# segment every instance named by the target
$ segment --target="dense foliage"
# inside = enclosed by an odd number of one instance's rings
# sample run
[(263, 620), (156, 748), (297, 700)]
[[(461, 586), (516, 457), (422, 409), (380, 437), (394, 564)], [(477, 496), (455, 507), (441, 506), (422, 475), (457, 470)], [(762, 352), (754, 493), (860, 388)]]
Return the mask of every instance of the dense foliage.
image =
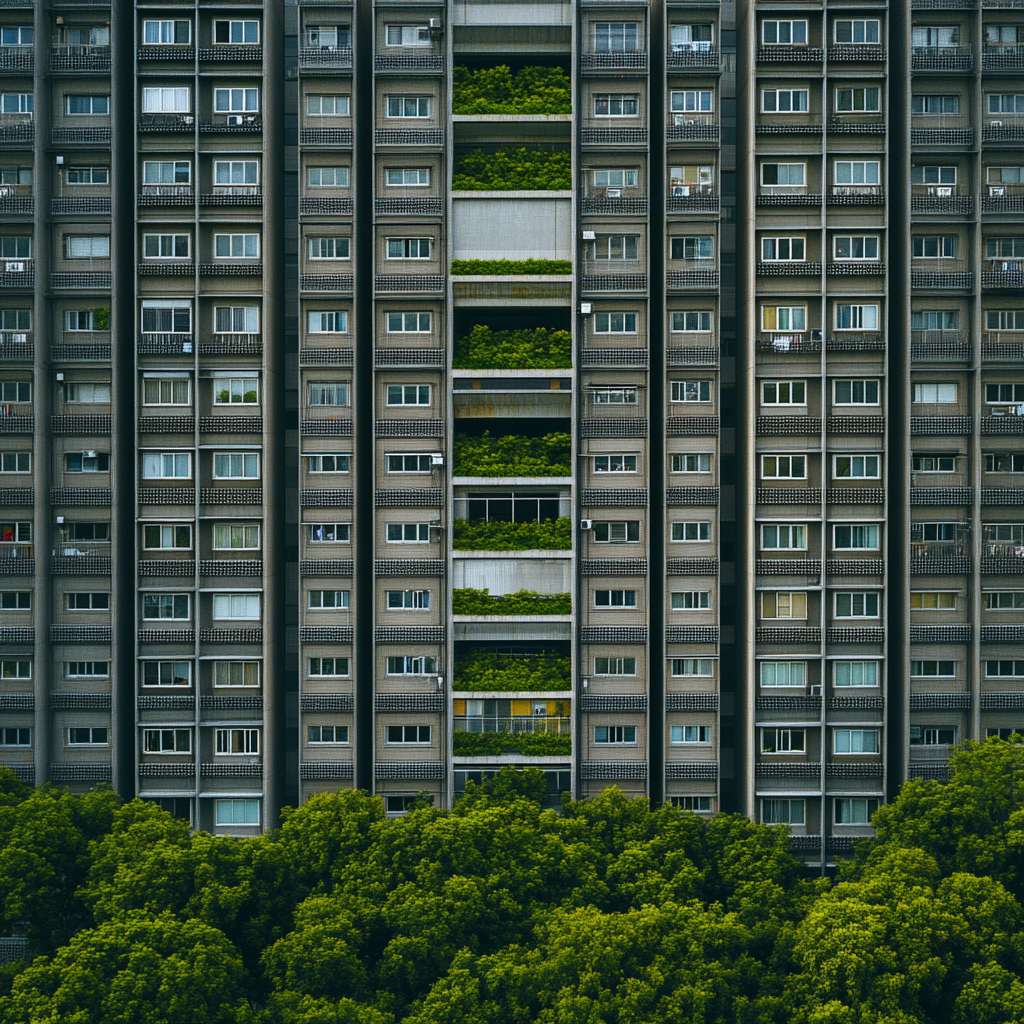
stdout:
[(1024, 1020), (1024, 745), (1019, 739), (970, 745), (955, 755), (952, 783), (913, 780), (877, 816), (878, 839), (864, 843), (834, 882), (810, 876), (790, 854), (786, 831), (725, 814), (709, 820), (607, 791), (595, 799), (542, 811), (543, 775), (510, 771), (466, 795), (453, 812), (427, 807), (388, 821), (379, 800), (351, 791), (317, 796), (288, 814), (278, 832), (247, 839), (212, 838), (140, 801), (121, 805), (107, 790), (76, 797), (56, 790), (26, 790), (0, 769), (0, 895), (5, 928), (27, 926), (37, 958), (8, 965), (0, 975), (0, 1024), (696, 1024), (1011, 1024)]
[(487, 589), (460, 588), (452, 590), (452, 613), (458, 615), (506, 616), (525, 615), (571, 615), (571, 593), (552, 594), (540, 594), (532, 591), (522, 590), (509, 594), (492, 596)]
[(480, 650), (456, 658), (453, 687), (456, 691), (535, 692), (569, 690), (571, 686), (571, 661), (570, 657), (549, 654), (537, 655), (506, 655)]
[(515, 260), (501, 259), (453, 259), (451, 263), (451, 274), (459, 276), (514, 276), (537, 275), (568, 275), (572, 273), (572, 260), (534, 259)]
[(536, 477), (567, 476), (571, 475), (571, 437), (569, 433), (555, 432), (537, 438), (518, 435), (492, 437), (489, 431), (480, 436), (457, 432), (453, 438), (454, 476), (506, 477)]
[(572, 520), (568, 517), (561, 517), (556, 520), (515, 523), (496, 521), (458, 519), (454, 521), (453, 545), (456, 550), (481, 550), (502, 551), (525, 550), (569, 550), (572, 546)]
[(457, 154), (454, 161), (452, 190), (457, 191), (537, 191), (568, 190), (572, 188), (571, 155), (567, 150), (550, 151), (520, 148), (516, 149), (502, 149), (489, 153), (477, 149)]
[(499, 731), (478, 733), (474, 732), (454, 731), (452, 740), (454, 756), (495, 756), (513, 752), (528, 756), (555, 757), (571, 755), (572, 749), (571, 735), (567, 732), (563, 734), (538, 732)]
[(571, 368), (571, 332), (543, 328), (495, 331), (485, 325), (475, 325), (469, 334), (454, 339), (453, 367), (459, 369), (498, 369)]
[(561, 67), (528, 66), (513, 74), (508, 66), (502, 65), (497, 67), (472, 70), (464, 66), (456, 66), (453, 71), (452, 113), (456, 115), (491, 114), (571, 114), (571, 80)]

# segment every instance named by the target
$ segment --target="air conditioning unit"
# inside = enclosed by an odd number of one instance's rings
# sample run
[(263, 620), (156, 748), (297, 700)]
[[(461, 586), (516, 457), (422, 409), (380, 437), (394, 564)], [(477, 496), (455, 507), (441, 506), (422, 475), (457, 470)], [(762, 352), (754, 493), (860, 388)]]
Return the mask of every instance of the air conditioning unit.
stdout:
[(5, 265), (5, 269), (7, 273), (25, 273), (26, 265), (24, 261), (8, 261)]
[(822, 693), (822, 688), (821, 684), (812, 684), (810, 688), (810, 696), (820, 696)]
[(584, 230), (582, 233), (582, 239), (585, 241), (592, 241), (596, 240), (596, 234), (594, 231)]
[(431, 453), (430, 457), (432, 466), (444, 466), (444, 457), (442, 453)]
[(621, 188), (608, 188), (606, 191), (606, 197), (611, 198), (621, 198), (622, 194)]
[(225, 123), (229, 126), (241, 126), (243, 123), (243, 119), (242, 115), (228, 115)]
[(593, 521), (589, 519), (580, 519), (580, 531), (588, 531), (592, 529)]
[(1001, 197), (1005, 195), (1005, 186), (997, 186), (989, 185), (989, 195), (993, 197)]

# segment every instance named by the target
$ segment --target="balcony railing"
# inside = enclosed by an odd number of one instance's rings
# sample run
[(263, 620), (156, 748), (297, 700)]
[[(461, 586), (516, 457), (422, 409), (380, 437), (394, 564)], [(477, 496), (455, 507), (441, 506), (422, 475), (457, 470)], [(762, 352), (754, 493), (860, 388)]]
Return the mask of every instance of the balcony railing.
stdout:
[(138, 206), (193, 206), (195, 197), (191, 185), (169, 185), (143, 185), (141, 193), (138, 197)]
[(911, 331), (911, 360), (958, 361), (970, 361), (972, 348), (969, 336), (955, 330), (927, 330), (920, 329)]
[(260, 333), (214, 333), (209, 340), (200, 342), (200, 354), (207, 355), (239, 354), (252, 355), (262, 354), (262, 338)]
[(816, 120), (812, 121), (809, 117), (817, 115), (807, 115), (807, 119), (796, 121), (789, 121), (765, 120), (756, 122), (754, 131), (758, 134), (774, 135), (795, 134), (820, 135), (823, 130), (823, 122)]
[(668, 213), (679, 212), (703, 211), (712, 212), (719, 210), (719, 197), (709, 188), (704, 188), (696, 186), (673, 186), (666, 202), (666, 208)]
[(473, 733), (506, 732), (510, 733), (559, 735), (568, 736), (572, 734), (572, 719), (568, 717), (538, 716), (493, 717), (475, 716), (454, 716), (454, 731)]
[(644, 127), (600, 128), (582, 128), (580, 132), (580, 142), (589, 145), (633, 145), (646, 146), (648, 139), (648, 130)]
[(299, 59), (300, 67), (306, 68), (339, 69), (351, 69), (353, 65), (353, 50), (349, 47), (302, 46), (299, 52)]
[(647, 52), (598, 52), (584, 53), (580, 55), (581, 70), (648, 70), (648, 56)]
[(1018, 260), (1009, 261), (1005, 260), (991, 260), (991, 269), (982, 271), (982, 289), (1019, 289), (1024, 288), (1024, 261)]
[(948, 194), (943, 191), (936, 189), (932, 194), (911, 194), (911, 214), (926, 213), (969, 215), (973, 212), (973, 197), (966, 194), (956, 194), (954, 190), (950, 189)]
[(834, 185), (830, 187), (827, 200), (829, 205), (845, 206), (864, 205), (883, 205), (885, 201), (885, 192), (883, 187), (879, 185)]
[(828, 57), (830, 62), (839, 62), (843, 63), (854, 62), (885, 62), (887, 54), (883, 46), (869, 44), (840, 44), (828, 48)]
[(1024, 69), (1024, 46), (1018, 45), (985, 45), (982, 50), (982, 68), (987, 70), (992, 69), (1008, 69), (1019, 70)]
[(911, 53), (911, 70), (962, 71), (968, 71), (973, 69), (973, 55), (970, 47), (913, 47)]
[(0, 331), (0, 361), (4, 362), (15, 361), (31, 361), (34, 356), (33, 334), (29, 331), (22, 332)]
[(136, 53), (136, 60), (141, 61), (194, 61), (195, 49), (190, 45), (158, 44), (160, 45), (145, 45), (139, 48)]
[(375, 55), (374, 62), (375, 72), (442, 72), (444, 68), (444, 57), (441, 53), (425, 52), (411, 52), (409, 53), (380, 53)]
[(669, 49), (666, 59), (667, 68), (676, 69), (694, 68), (698, 69), (709, 68), (718, 68), (720, 61), (718, 48), (708, 43), (697, 42), (688, 44), (676, 44)]
[(758, 47), (757, 58), (758, 62), (775, 63), (821, 63), (824, 59), (824, 49), (802, 45), (767, 45)]
[(982, 128), (982, 138), (984, 142), (1017, 142), (1024, 141), (1024, 120), (1014, 118), (989, 120)]
[(95, 71), (110, 70), (111, 64), (110, 47), (74, 44), (59, 44), (52, 47), (50, 54), (50, 70)]
[(31, 114), (0, 114), (0, 142), (33, 142), (35, 137), (35, 125)]
[(191, 354), (193, 350), (193, 335), (189, 333), (147, 332), (140, 335), (137, 352), (141, 355), (178, 355)]
[(820, 353), (822, 344), (819, 332), (815, 332), (819, 337), (812, 338), (803, 333), (778, 332), (762, 336), (757, 339), (757, 351), (780, 354), (813, 354)]
[(762, 260), (757, 262), (756, 273), (760, 276), (819, 276), (822, 269), (822, 263), (817, 261)]
[(798, 191), (794, 188), (787, 186), (780, 188), (762, 188), (757, 195), (757, 204), (764, 206), (805, 206), (812, 207), (821, 205), (823, 198), (821, 194), (806, 193), (802, 190)]
[(720, 135), (720, 126), (714, 119), (713, 115), (697, 115), (681, 113), (673, 113), (673, 124), (667, 128), (666, 137), (668, 142), (691, 141), (699, 141), (718, 142)]
[(969, 271), (947, 271), (911, 270), (911, 287), (917, 289), (969, 289), (973, 287), (973, 273)]
[(262, 61), (262, 47), (258, 45), (217, 45), (210, 47), (204, 47), (199, 50), (199, 61), (240, 62), (249, 62), (256, 63)]
[(982, 359), (994, 361), (1013, 361), (1024, 359), (1024, 331), (990, 331), (982, 333)]
[(143, 113), (137, 129), (142, 133), (155, 132), (193, 132), (195, 125), (195, 117), (189, 113)]
[(0, 70), (17, 70), (32, 71), (34, 64), (34, 46), (29, 45), (25, 46), (8, 46), (0, 47)]

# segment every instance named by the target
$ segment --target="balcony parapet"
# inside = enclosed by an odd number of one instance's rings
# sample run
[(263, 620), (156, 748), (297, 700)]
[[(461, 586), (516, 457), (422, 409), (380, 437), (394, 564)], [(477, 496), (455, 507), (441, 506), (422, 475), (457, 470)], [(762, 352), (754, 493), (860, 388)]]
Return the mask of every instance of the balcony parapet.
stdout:
[(968, 47), (911, 47), (911, 70), (939, 71), (969, 71), (973, 69), (973, 51)]
[(330, 47), (304, 46), (299, 48), (299, 66), (304, 69), (313, 68), (320, 70), (351, 70), (353, 63), (353, 50), (349, 47)]

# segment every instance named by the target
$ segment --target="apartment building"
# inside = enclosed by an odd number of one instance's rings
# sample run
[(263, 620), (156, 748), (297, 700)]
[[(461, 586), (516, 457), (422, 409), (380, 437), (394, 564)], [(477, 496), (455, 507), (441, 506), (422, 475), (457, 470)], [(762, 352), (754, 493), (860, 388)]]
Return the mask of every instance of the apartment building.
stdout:
[[(279, 806), (345, 786), (373, 790), (398, 814), (422, 793), (442, 806), (507, 764), (541, 767), (551, 799), (593, 796), (609, 785), (706, 814), (729, 809), (788, 827), (807, 862), (823, 866), (869, 829), (869, 815), (909, 777), (944, 777), (951, 745), (1024, 726), (1024, 445), (1024, 224), (1024, 88), (1024, 14), (1008, 0), (913, 0), (909, 7), (862, 0), (612, 0), (143, 3), (5, 0), (0, 8), (0, 436), (0, 576), (0, 761), (28, 780), (85, 786), (107, 780), (211, 831), (247, 835), (273, 825)], [(503, 103), (494, 67), (505, 89), (533, 75), (532, 101)], [(494, 168), (561, 168), (512, 178)]]

